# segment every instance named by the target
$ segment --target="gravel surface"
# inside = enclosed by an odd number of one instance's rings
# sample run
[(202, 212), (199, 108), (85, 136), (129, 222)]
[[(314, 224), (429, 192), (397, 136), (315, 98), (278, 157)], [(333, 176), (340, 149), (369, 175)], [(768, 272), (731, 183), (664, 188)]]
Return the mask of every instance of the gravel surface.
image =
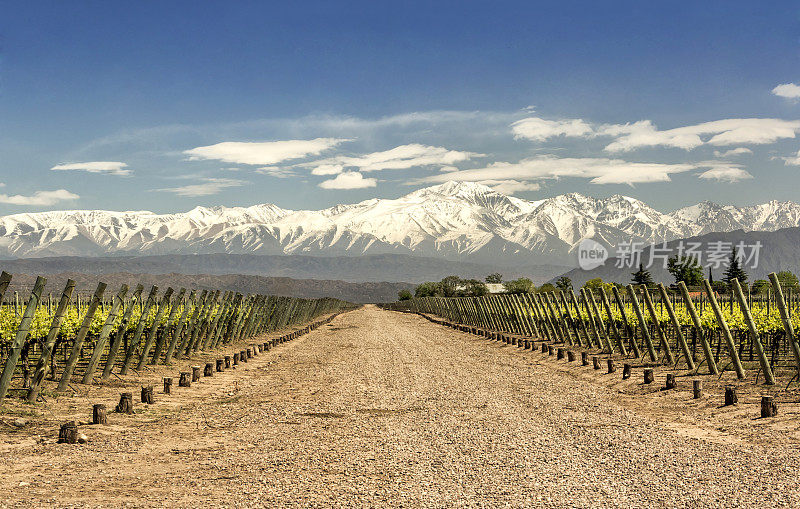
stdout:
[[(417, 316), (388, 312), (370, 306), (337, 317), (332, 323), (258, 357), (235, 372), (226, 372), (160, 401), (134, 417), (110, 415), (108, 427), (83, 426), (90, 443), (68, 447), (27, 435), (12, 436), (0, 449), (7, 465), (0, 476), (0, 506), (80, 505), (129, 506), (426, 506), (685, 507), (800, 506), (800, 447), (795, 426), (753, 427), (753, 412), (686, 407), (694, 415), (690, 421), (652, 407), (656, 397), (624, 395), (593, 373), (574, 376), (546, 356), (446, 329)], [(746, 439), (756, 432), (761, 440)]]

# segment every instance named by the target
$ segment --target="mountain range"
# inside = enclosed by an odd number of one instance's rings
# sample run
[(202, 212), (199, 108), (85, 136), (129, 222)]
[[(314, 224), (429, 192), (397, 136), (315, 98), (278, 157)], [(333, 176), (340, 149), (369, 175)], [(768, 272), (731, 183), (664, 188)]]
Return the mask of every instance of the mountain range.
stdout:
[(622, 242), (658, 243), (711, 232), (744, 231), (770, 231), (800, 225), (800, 204), (775, 201), (753, 206), (737, 207), (704, 202), (668, 213), (659, 212), (642, 201), (619, 195), (598, 199), (574, 193), (533, 201), (508, 196), (478, 183), (451, 182), (415, 191), (396, 199), (372, 199), (353, 204), (343, 204), (321, 210), (287, 210), (270, 203), (245, 207), (198, 207), (185, 213), (157, 214), (146, 211), (117, 212), (96, 210), (83, 210), (17, 214), (0, 217), (0, 257), (8, 259), (65, 256), (85, 257), (228, 253), (233, 254), (335, 256), (354, 257), (368, 255), (400, 254), (505, 267), (543, 264), (574, 265), (576, 247), (583, 238), (592, 238), (613, 251)]

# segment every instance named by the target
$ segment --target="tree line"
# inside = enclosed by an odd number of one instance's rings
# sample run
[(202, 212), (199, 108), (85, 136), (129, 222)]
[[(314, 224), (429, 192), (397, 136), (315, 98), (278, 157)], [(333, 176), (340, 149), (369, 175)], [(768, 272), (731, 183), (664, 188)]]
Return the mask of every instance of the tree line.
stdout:
[[(425, 282), (415, 287), (413, 292), (407, 288), (398, 292), (398, 300), (408, 300), (414, 297), (476, 297), (485, 295), (490, 292), (486, 284), (502, 284), (504, 292), (514, 294), (559, 291), (574, 291), (573, 284), (569, 277), (562, 276), (556, 280), (555, 284), (546, 283), (538, 287), (528, 278), (524, 277), (505, 282), (501, 273), (493, 273), (486, 276), (484, 281), (473, 279), (463, 279), (454, 275), (445, 277), (440, 282)], [(713, 289), (719, 293), (730, 293), (732, 281), (737, 280), (742, 287), (755, 294), (767, 294), (770, 290), (770, 282), (759, 278), (750, 285), (748, 273), (742, 268), (740, 258), (735, 248), (731, 254), (727, 267), (721, 280), (715, 281), (709, 269), (708, 279)], [(667, 259), (667, 269), (674, 279), (675, 286), (682, 282), (688, 287), (700, 287), (705, 276), (703, 268), (695, 258), (687, 256), (674, 256)], [(650, 272), (640, 263), (638, 269), (632, 273), (630, 283), (654, 287), (655, 283)], [(780, 271), (776, 274), (782, 286), (800, 292), (800, 283), (797, 276), (789, 271)], [(604, 281), (600, 278), (594, 278), (586, 282), (583, 287), (589, 289), (604, 289), (609, 290), (613, 287), (624, 288), (626, 283)]]

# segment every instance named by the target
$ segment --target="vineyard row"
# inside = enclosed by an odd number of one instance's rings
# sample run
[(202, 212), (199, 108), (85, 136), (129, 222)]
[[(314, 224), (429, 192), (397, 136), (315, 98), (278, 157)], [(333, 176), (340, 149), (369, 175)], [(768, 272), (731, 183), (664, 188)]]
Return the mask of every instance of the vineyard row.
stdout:
[(451, 323), (523, 337), (532, 337), (589, 349), (597, 349), (608, 355), (618, 353), (624, 357), (640, 358), (650, 363), (663, 363), (697, 372), (704, 366), (713, 375), (730, 368), (741, 380), (748, 369), (758, 370), (767, 384), (774, 384), (777, 371), (800, 373), (800, 352), (795, 333), (800, 324), (800, 314), (797, 299), (787, 298), (775, 274), (770, 274), (772, 299), (751, 301), (737, 280), (732, 281), (729, 301), (724, 302), (704, 279), (702, 295), (692, 294), (681, 281), (673, 292), (660, 284), (651, 286), (629, 285), (621, 291), (617, 288), (582, 288), (577, 295), (571, 291), (487, 295), (480, 297), (432, 297), (416, 298), (384, 305), (386, 309), (438, 316)]
[[(74, 380), (88, 385), (98, 377), (106, 381), (114, 372), (125, 376), (130, 370), (141, 371), (147, 365), (168, 364), (177, 357), (184, 357), (270, 332), (306, 323), (322, 315), (337, 313), (353, 308), (353, 304), (333, 298), (308, 299), (205, 290), (200, 291), (168, 288), (160, 295), (158, 287), (153, 286), (144, 298), (144, 285), (138, 284), (132, 293), (127, 285), (122, 285), (109, 303), (105, 283), (99, 282), (92, 297), (85, 302), (73, 302), (75, 281), (68, 280), (56, 305), (41, 298), (47, 279), (38, 277), (25, 305), (4, 305), (0, 310), (0, 402), (12, 391), (20, 391), (29, 402), (37, 401), (46, 378), (57, 382), (56, 391), (65, 391)], [(0, 276), (0, 303), (8, 289), (12, 276), (4, 271)]]

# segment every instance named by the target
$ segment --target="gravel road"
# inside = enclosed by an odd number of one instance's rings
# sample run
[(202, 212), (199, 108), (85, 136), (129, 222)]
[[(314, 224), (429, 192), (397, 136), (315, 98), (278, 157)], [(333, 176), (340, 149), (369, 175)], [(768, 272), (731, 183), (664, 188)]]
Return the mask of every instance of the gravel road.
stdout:
[(0, 448), (7, 465), (0, 477), (0, 505), (259, 506), (388, 506), (685, 507), (800, 506), (800, 446), (779, 433), (774, 440), (755, 443), (740, 439), (734, 431), (709, 430), (709, 436), (687, 432), (644, 405), (623, 404), (616, 390), (553, 368), (552, 358), (446, 329), (416, 316), (389, 312), (371, 306), (337, 317), (332, 323), (261, 356), (236, 373), (226, 373), (194, 388), (194, 400), (169, 400), (134, 418), (110, 417), (110, 427), (86, 427), (90, 442), (78, 447), (33, 440)]

